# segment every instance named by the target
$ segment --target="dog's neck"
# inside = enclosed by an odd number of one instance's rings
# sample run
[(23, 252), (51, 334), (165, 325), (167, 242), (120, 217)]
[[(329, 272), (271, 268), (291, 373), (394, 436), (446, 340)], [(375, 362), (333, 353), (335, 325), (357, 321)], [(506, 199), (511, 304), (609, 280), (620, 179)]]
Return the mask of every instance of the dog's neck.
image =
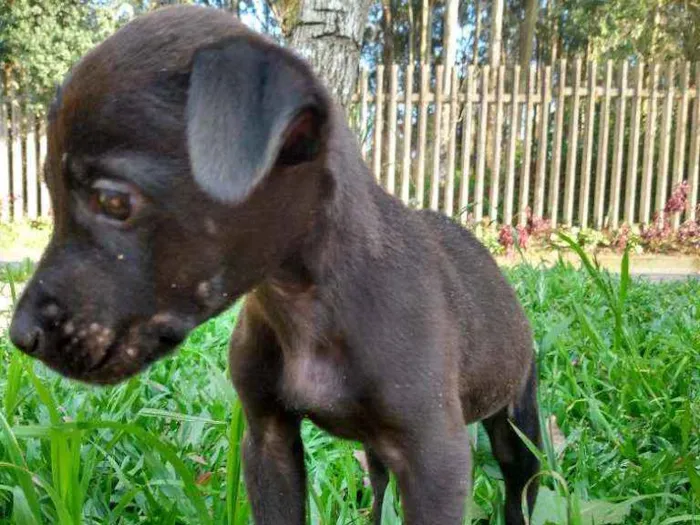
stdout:
[(310, 303), (322, 301), (327, 292), (337, 286), (339, 275), (345, 280), (360, 279), (367, 266), (382, 255), (389, 231), (379, 211), (381, 199), (392, 199), (376, 183), (369, 169), (363, 160), (355, 136), (346, 123), (341, 109), (333, 111), (332, 132), (328, 140), (325, 164), (326, 177), (330, 177), (328, 194), (301, 244), (287, 256), (279, 267), (270, 272), (251, 294), (257, 309), (265, 312), (272, 325), (279, 337), (284, 337), (281, 331), (295, 331), (291, 324), (310, 322), (301, 313), (305, 311), (311, 313)]
[(369, 169), (362, 158), (357, 139), (346, 123), (343, 110), (336, 106), (332, 113), (331, 132), (328, 140), (324, 168), (328, 192), (300, 247), (285, 260), (281, 268), (272, 275), (272, 282), (290, 282), (296, 286), (302, 283), (322, 287), (335, 272), (347, 273), (345, 269), (359, 259), (367, 261), (381, 256), (386, 240), (387, 230), (380, 213), (380, 199), (391, 199), (376, 183)]

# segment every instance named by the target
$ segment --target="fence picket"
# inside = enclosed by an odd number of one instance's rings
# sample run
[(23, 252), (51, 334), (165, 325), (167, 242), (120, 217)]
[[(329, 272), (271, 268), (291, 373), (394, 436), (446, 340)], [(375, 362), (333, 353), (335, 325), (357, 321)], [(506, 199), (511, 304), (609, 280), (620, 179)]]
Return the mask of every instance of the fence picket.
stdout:
[(531, 162), (532, 156), (532, 139), (534, 114), (534, 104), (536, 81), (536, 71), (535, 67), (531, 67), (529, 73), (527, 97), (526, 102), (524, 148), (523, 161), (521, 169), (518, 224), (522, 226), (527, 222), (527, 210), (529, 199)]
[(479, 115), (479, 125), (477, 151), (476, 182), (475, 185), (475, 208), (474, 216), (477, 221), (481, 221), (483, 217), (484, 197), (484, 182), (486, 162), (486, 142), (488, 126), (488, 95), (489, 87), (490, 67), (487, 65), (482, 68), (481, 77), (481, 85)]
[(6, 99), (3, 95), (2, 88), (2, 82), (0, 82), (0, 221), (6, 223), (10, 221), (11, 217), (10, 207), (11, 190), (9, 157), (10, 153), (10, 147), (7, 122), (8, 122), (6, 107)]
[(594, 222), (595, 228), (599, 229), (603, 226), (605, 195), (608, 156), (609, 134), (610, 109), (612, 90), (612, 78), (613, 66), (612, 61), (608, 60), (606, 66), (605, 82), (602, 102), (597, 155), (596, 184), (594, 200)]
[(558, 86), (558, 92), (556, 108), (553, 151), (552, 165), (550, 175), (549, 212), (551, 227), (556, 227), (558, 223), (559, 201), (559, 187), (561, 171), (561, 162), (564, 134), (564, 117), (566, 109), (566, 59), (561, 59), (559, 63)]
[(675, 72), (673, 63), (668, 63), (665, 77), (666, 81), (666, 94), (664, 100), (662, 112), (662, 120), (660, 136), (660, 148), (657, 172), (658, 172), (658, 178), (656, 200), (656, 210), (660, 218), (664, 216), (664, 208), (667, 196), (668, 177), (670, 154), (674, 90), (673, 87), (673, 81)]
[(407, 67), (405, 81), (404, 112), (403, 145), (402, 167), (401, 188), (401, 199), (405, 204), (409, 204), (410, 192), (411, 158), (413, 109), (412, 104), (414, 67), (412, 64)]
[(545, 66), (540, 83), (540, 91), (542, 94), (542, 101), (539, 111), (539, 117), (538, 154), (536, 168), (535, 195), (534, 202), (534, 215), (541, 218), (544, 214), (544, 199), (546, 168), (548, 164), (547, 149), (548, 151), (548, 125), (550, 113), (551, 95), (551, 66)]
[(503, 222), (508, 225), (512, 224), (515, 175), (515, 165), (518, 134), (520, 130), (519, 111), (520, 104), (519, 97), (520, 75), (520, 65), (515, 65), (513, 69), (513, 81), (511, 98), (510, 131), (508, 144), (506, 174), (506, 183), (504, 199), (504, 213)]
[(373, 166), (374, 175), (378, 182), (381, 183), (382, 175), (382, 150), (384, 101), (384, 66), (380, 64), (377, 68), (377, 75), (376, 79), (377, 87), (377, 92), (375, 96), (375, 114), (374, 137)]
[(44, 176), (44, 165), (46, 161), (47, 147), (47, 132), (45, 120), (42, 118), (39, 125), (39, 156), (40, 162), (38, 163), (39, 169), (40, 191), (40, 214), (43, 216), (48, 216), (51, 211), (51, 203), (47, 185)]
[(426, 155), (425, 157), (427, 131), (429, 83), (430, 81), (430, 64), (422, 63), (421, 68), (420, 102), (419, 119), (419, 135), (418, 144), (417, 163), (418, 169), (416, 187), (417, 205), (420, 209), (424, 206), (425, 194), (425, 173)]
[(497, 84), (495, 116), (495, 125), (493, 145), (493, 158), (491, 176), (489, 204), (489, 217), (491, 221), (497, 221), (498, 217), (498, 211), (501, 169), (502, 140), (503, 134), (503, 118), (505, 71), (505, 66), (500, 65), (497, 71)]
[[(434, 112), (434, 122), (433, 159), (430, 189), (430, 208), (433, 210), (439, 210), (440, 171), (442, 136), (443, 90), (444, 85), (439, 81), (436, 82)], [(436, 78), (440, 79), (444, 78), (444, 66), (441, 64), (436, 67)]]
[(627, 175), (625, 201), (624, 222), (628, 225), (633, 224), (635, 219), (635, 208), (638, 165), (640, 131), (642, 107), (642, 96), (644, 72), (644, 65), (642, 61), (636, 66), (634, 89), (634, 97), (632, 106), (631, 121), (631, 127), (627, 166)]
[(397, 98), (398, 68), (398, 64), (392, 64), (390, 72), (390, 89), (388, 111), (388, 134), (386, 176), (386, 188), (389, 193), (394, 194), (396, 187), (395, 183), (396, 163), (396, 154), (397, 136), (396, 132), (397, 126)]
[(700, 173), (700, 62), (695, 63), (695, 91), (694, 114), (691, 130), (691, 140), (689, 158), (689, 176), (690, 184), (689, 215), (689, 220), (698, 220), (698, 197)]
[(27, 216), (31, 219), (38, 219), (38, 193), (39, 193), (37, 164), (36, 129), (36, 119), (34, 113), (27, 113), (26, 120), (25, 147), (26, 161), (26, 204)]
[(462, 168), (460, 184), (459, 213), (460, 223), (466, 224), (468, 216), (470, 174), (472, 137), (473, 103), (474, 89), (476, 84), (474, 81), (475, 69), (475, 65), (469, 65), (467, 69), (467, 76), (465, 84), (465, 104), (463, 112), (462, 139), (462, 160), (461, 164)]
[(360, 77), (360, 111), (359, 134), (359, 138), (361, 146), (361, 151), (366, 162), (368, 159), (368, 148), (367, 146), (369, 134), (368, 101), (368, 73), (366, 69), (362, 69)]
[[(675, 145), (673, 159), (673, 171), (672, 184), (674, 187), (683, 181), (686, 148), (687, 116), (689, 101), (689, 88), (690, 66), (690, 62), (685, 62), (681, 71), (680, 96), (677, 107)], [(681, 213), (673, 215), (672, 222), (672, 226), (675, 230), (680, 225)]]
[(613, 151), (611, 182), (609, 212), (609, 224), (612, 229), (617, 229), (619, 224), (620, 198), (624, 147), (627, 89), (628, 63), (626, 61), (622, 63), (622, 68), (620, 74), (620, 84), (618, 90), (618, 98), (615, 122), (615, 131)]
[(14, 96), (11, 105), (12, 158), (11, 165), (12, 194), (11, 199), (11, 212), (14, 220), (21, 219), (24, 215), (23, 169), (22, 154), (22, 111), (18, 100)]
[(644, 142), (644, 148), (642, 168), (642, 182), (640, 198), (640, 221), (643, 223), (648, 223), (651, 215), (651, 204), (653, 177), (657, 111), (657, 97), (659, 70), (659, 64), (652, 64), (649, 80), (649, 86), (647, 90), (649, 93), (647, 104), (647, 118)]
[(579, 125), (581, 74), (582, 65), (580, 57), (575, 60), (574, 71), (573, 101), (572, 106), (571, 121), (569, 125), (569, 135), (567, 147), (567, 156), (565, 186), (564, 197), (564, 224), (570, 227), (573, 223), (574, 197), (578, 147)]
[(454, 215), (454, 189), (456, 146), (456, 142), (458, 119), (458, 77), (456, 68), (451, 68), (451, 74), (446, 76), (451, 79), (449, 114), (449, 137), (448, 152), (446, 174), (445, 199), (444, 210), (445, 214), (451, 217)]
[(598, 98), (597, 87), (597, 64), (594, 60), (588, 63), (587, 98), (585, 129), (583, 156), (581, 171), (581, 184), (579, 194), (579, 223), (582, 228), (586, 228), (588, 224), (591, 182), (591, 173), (593, 161), (593, 151), (595, 123), (596, 102)]

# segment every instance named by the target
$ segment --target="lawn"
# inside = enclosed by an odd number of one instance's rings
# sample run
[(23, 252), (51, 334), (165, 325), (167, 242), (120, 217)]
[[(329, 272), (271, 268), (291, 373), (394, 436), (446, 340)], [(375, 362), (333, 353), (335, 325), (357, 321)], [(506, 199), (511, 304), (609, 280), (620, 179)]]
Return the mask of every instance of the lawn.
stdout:
[[(562, 263), (548, 270), (523, 265), (507, 271), (533, 323), (540, 370), (542, 424), (550, 430), (544, 453), (543, 490), (532, 523), (700, 523), (700, 280), (657, 284), (577, 270)], [(177, 355), (152, 367), (148, 372), (117, 387), (99, 389), (68, 382), (12, 350), (6, 336), (0, 334), (0, 401), (0, 523), (184, 523), (249, 523), (249, 513), (240, 476), (238, 445), (243, 425), (239, 404), (226, 374), (227, 343), (239, 305), (193, 332)], [(371, 495), (353, 443), (337, 440), (309, 424), (303, 428), (310, 488), (308, 505), (312, 524), (367, 524)], [(469, 509), (473, 522), (501, 523), (502, 482), (482, 429), (472, 427), (475, 444), (474, 500)], [(395, 495), (389, 491), (384, 503), (384, 524), (400, 523)], [(0, 285), (9, 291), (7, 268)]]

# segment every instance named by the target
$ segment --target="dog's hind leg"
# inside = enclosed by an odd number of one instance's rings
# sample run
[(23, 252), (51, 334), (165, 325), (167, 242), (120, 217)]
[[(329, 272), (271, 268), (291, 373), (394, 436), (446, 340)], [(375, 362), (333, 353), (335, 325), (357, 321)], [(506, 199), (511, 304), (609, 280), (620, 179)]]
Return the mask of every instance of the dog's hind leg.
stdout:
[(382, 511), (384, 497), (389, 480), (389, 471), (382, 461), (370, 447), (365, 446), (367, 460), (371, 485), (373, 493), (372, 518), (373, 525), (381, 525)]
[[(531, 373), (519, 398), (483, 422), (489, 436), (492, 449), (501, 469), (506, 484), (506, 495), (505, 512), (507, 525), (520, 525), (525, 523), (521, 505), (521, 497), (526, 484), (539, 470), (539, 461), (512, 428), (511, 423), (515, 425), (531, 442), (540, 448), (541, 442), (536, 390), (536, 375), (534, 364)], [(532, 513), (538, 490), (538, 480), (533, 480), (528, 487), (527, 497), (528, 511)]]

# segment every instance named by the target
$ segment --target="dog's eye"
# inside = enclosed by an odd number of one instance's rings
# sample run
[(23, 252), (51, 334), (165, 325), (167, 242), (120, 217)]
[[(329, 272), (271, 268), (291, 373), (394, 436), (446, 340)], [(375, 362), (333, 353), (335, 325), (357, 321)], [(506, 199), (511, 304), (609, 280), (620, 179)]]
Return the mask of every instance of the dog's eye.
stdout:
[(109, 181), (97, 181), (92, 187), (90, 202), (90, 206), (93, 212), (103, 216), (114, 221), (123, 222), (127, 221), (133, 214), (134, 202), (134, 195), (126, 185)]

